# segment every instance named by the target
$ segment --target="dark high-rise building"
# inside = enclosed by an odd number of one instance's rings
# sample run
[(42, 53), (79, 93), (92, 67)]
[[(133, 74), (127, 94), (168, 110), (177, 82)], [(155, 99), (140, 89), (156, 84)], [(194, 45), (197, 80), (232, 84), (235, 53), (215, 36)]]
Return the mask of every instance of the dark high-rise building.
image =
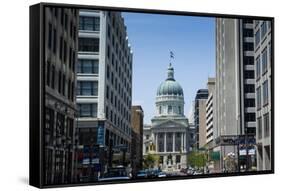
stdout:
[(76, 106), (75, 93), (75, 85), (76, 77), (75, 73), (77, 53), (78, 43), (77, 33), (78, 21), (78, 12), (76, 9), (56, 8), (46, 8), (45, 15), (45, 56), (44, 60), (45, 66), (45, 117), (43, 158), (44, 158), (44, 184), (57, 184), (70, 183), (74, 181), (75, 173), (75, 149), (76, 140), (75, 136), (76, 132), (75, 117)]
[(197, 148), (198, 149), (203, 147), (206, 143), (206, 102), (208, 98), (208, 89), (199, 89), (196, 94), (196, 95), (194, 103), (194, 122), (196, 134), (196, 139), (195, 148)]

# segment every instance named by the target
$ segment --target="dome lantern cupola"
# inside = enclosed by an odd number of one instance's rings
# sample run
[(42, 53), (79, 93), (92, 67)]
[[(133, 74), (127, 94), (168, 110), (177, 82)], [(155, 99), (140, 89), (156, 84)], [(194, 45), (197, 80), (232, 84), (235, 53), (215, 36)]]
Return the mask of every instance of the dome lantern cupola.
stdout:
[(174, 78), (174, 69), (170, 62), (167, 72), (167, 77), (165, 81), (161, 83), (157, 90), (157, 96), (172, 95), (179, 96), (183, 96), (183, 90), (181, 86)]
[(167, 75), (168, 73), (167, 80), (170, 80), (175, 81), (174, 76), (174, 70), (172, 66), (171, 67), (171, 62), (169, 65)]

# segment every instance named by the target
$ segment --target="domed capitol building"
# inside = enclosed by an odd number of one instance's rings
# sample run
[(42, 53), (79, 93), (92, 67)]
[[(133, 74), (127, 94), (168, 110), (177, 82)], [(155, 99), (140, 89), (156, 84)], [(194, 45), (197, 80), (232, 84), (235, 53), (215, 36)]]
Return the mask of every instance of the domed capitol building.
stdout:
[(156, 167), (161, 169), (165, 171), (177, 171), (182, 168), (186, 168), (187, 164), (187, 153), (190, 149), (188, 141), (188, 120), (184, 114), (184, 93), (182, 88), (180, 84), (175, 80), (174, 75), (174, 69), (170, 62), (167, 72), (167, 77), (165, 81), (161, 83), (157, 90), (156, 101), (156, 114), (151, 120), (151, 126), (144, 126), (144, 155), (147, 155), (149, 153), (154, 154), (159, 156), (159, 162)]

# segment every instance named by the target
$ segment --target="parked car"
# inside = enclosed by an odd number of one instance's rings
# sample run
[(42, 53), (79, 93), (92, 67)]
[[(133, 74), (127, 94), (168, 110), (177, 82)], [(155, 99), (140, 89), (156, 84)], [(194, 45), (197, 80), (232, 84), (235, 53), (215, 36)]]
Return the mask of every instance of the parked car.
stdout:
[(145, 170), (141, 170), (140, 172), (139, 170), (136, 176), (138, 178), (147, 178), (148, 176), (146, 171)]
[(158, 175), (159, 178), (166, 177), (167, 177), (167, 174), (164, 172), (159, 172)]
[(99, 178), (98, 181), (105, 181), (122, 180), (129, 180), (130, 178), (130, 177), (127, 172), (125, 167), (123, 167), (119, 166), (121, 167), (110, 168), (106, 174), (104, 174), (104, 176)]

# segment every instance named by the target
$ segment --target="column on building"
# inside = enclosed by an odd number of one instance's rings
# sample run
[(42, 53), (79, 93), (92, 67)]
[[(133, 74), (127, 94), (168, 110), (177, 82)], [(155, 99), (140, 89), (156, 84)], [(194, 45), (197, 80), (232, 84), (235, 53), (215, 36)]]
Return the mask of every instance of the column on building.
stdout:
[(173, 132), (173, 152), (175, 152), (175, 132)]
[(181, 150), (183, 151), (184, 146), (183, 145), (183, 133), (181, 133)]
[(186, 133), (183, 133), (183, 152), (187, 151), (186, 150)]
[(164, 134), (164, 152), (166, 152), (166, 131)]
[(155, 133), (155, 152), (158, 152), (158, 133)]

